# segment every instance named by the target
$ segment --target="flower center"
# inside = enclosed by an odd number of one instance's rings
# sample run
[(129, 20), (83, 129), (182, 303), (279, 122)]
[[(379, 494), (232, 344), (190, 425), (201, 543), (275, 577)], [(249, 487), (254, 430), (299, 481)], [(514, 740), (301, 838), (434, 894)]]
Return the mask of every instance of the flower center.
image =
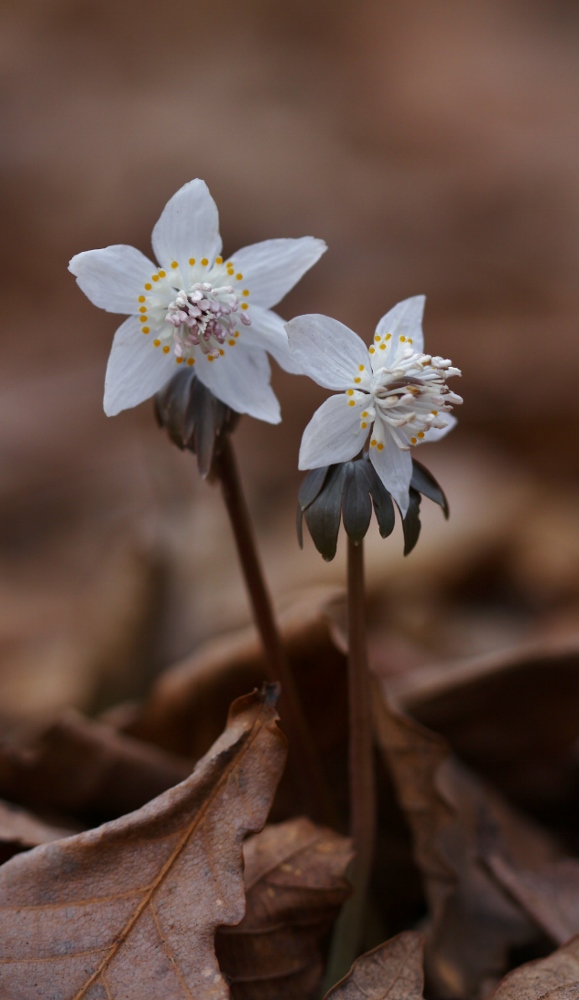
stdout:
[(239, 337), (239, 325), (251, 325), (248, 309), (249, 290), (238, 286), (244, 275), (237, 273), (230, 261), (225, 265), (219, 256), (211, 268), (206, 258), (198, 262), (191, 258), (185, 266), (175, 261), (167, 271), (160, 269), (144, 286), (144, 294), (139, 297), (138, 310), (142, 333), (154, 333), (153, 345), (168, 353), (173, 346), (176, 362), (195, 364), (195, 354), (199, 351), (213, 362), (225, 353), (225, 345), (235, 346)]
[(221, 345), (238, 333), (235, 328), (239, 321), (247, 324), (251, 321), (240, 310), (239, 299), (231, 285), (213, 287), (210, 282), (196, 282), (188, 291), (180, 290), (174, 300), (169, 303), (166, 315), (166, 322), (174, 328), (174, 349), (177, 357), (183, 357), (193, 346), (200, 346), (203, 353), (214, 358), (219, 357)]
[(452, 367), (449, 360), (416, 353), (409, 347), (396, 360), (393, 366), (380, 368), (375, 372), (372, 393), (376, 414), (388, 427), (400, 448), (406, 449), (421, 442), (430, 428), (444, 428), (448, 422), (444, 415), (452, 410), (452, 405), (461, 403), (462, 399), (448, 388), (446, 381), (450, 376), (460, 374), (459, 370)]

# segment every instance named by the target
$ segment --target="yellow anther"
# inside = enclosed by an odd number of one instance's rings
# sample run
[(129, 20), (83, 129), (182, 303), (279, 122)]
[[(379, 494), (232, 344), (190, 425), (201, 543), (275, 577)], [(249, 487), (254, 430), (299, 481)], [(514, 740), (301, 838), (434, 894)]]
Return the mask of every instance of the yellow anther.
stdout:
[(171, 264), (172, 269), (177, 269), (179, 265), (178, 266), (178, 262), (174, 261)]
[(362, 422), (361, 424), (361, 428), (364, 429), (368, 428), (367, 427), (367, 423), (366, 422)]
[(391, 338), (391, 334), (387, 334), (385, 338), (386, 341), (389, 341)]
[(401, 335), (399, 339), (400, 339), (400, 342), (404, 342), (406, 341), (406, 337), (403, 335)]
[(202, 266), (207, 266), (209, 262), (207, 258), (202, 258), (201, 263)]
[(147, 311), (147, 310), (146, 306), (142, 306), (139, 308), (139, 312), (142, 313), (146, 313)]
[(374, 439), (372, 439), (370, 443), (372, 447), (376, 447), (377, 443), (378, 442)]
[(350, 400), (349, 402), (349, 406), (355, 406), (355, 400)]
[(368, 411), (364, 411), (362, 414), (362, 417), (368, 417)]
[(150, 332), (150, 328), (148, 327), (142, 327), (142, 332), (143, 334), (147, 334)]
[(365, 366), (363, 365), (359, 365), (359, 369), (358, 370), (362, 372), (363, 371), (365, 370)]
[(347, 394), (351, 396), (352, 395), (354, 394), (354, 390), (350, 389), (348, 389), (347, 392)]
[(196, 262), (196, 259), (192, 257), (193, 258), (190, 258), (188, 263), (189, 263), (190, 266), (194, 266)]
[(414, 437), (411, 438), (411, 442), (414, 446), (417, 442), (417, 439)]
[(215, 359), (212, 355), (208, 355), (207, 359), (209, 362), (213, 362)]
[(243, 290), (243, 293), (242, 291), (243, 296), (249, 296), (249, 290), (245, 289), (247, 290)]
[(372, 346), (370, 346), (369, 351), (370, 354), (374, 354), (375, 352), (375, 348)]
[(159, 339), (155, 339), (153, 342), (155, 347), (159, 347), (161, 345), (161, 341)]
[(166, 273), (164, 270), (160, 270), (159, 273), (159, 277), (163, 278), (166, 277)]
[(248, 304), (244, 302), (240, 304), (242, 309), (247, 310), (248, 308)]
[(138, 317), (141, 323), (146, 323), (147, 321), (147, 317), (142, 315)]
[(182, 364), (184, 360), (182, 357), (176, 357), (176, 359), (175, 359), (177, 364)]
[(386, 347), (385, 343), (381, 343), (380, 345), (380, 349), (385, 351)]
[(167, 345), (164, 345), (162, 349), (165, 354), (169, 353), (170, 349), (171, 348)]
[(220, 356), (223, 356), (225, 352), (224, 351), (224, 350), (220, 348), (219, 351)]
[(228, 342), (229, 346), (235, 346), (236, 344), (236, 343), (235, 339), (229, 339)]
[(215, 260), (215, 263), (219, 265), (220, 265), (223, 263), (223, 259), (221, 256), (217, 256)]
[(361, 378), (360, 377), (356, 377), (354, 380), (356, 384), (360, 383), (361, 382)]
[(423, 439), (425, 435), (424, 436), (424, 432), (420, 431), (422, 432), (418, 432), (418, 435), (417, 435), (419, 439)]
[(235, 273), (234, 268), (230, 265), (227, 266), (227, 271), (230, 276), (234, 274)]
[(380, 442), (377, 446), (378, 450), (383, 450), (384, 446), (384, 444)]
[(149, 283), (145, 283), (144, 287), (146, 290), (150, 290), (152, 289), (152, 285)]
[(239, 336), (239, 331), (235, 331), (233, 336), (236, 338), (240, 337)]
[[(152, 279), (154, 282), (158, 282), (159, 278), (159, 276), (158, 275), (154, 275), (153, 274)], [(146, 285), (145, 287), (147, 287)], [(151, 287), (150, 285), (149, 287)]]
[(187, 360), (187, 364), (190, 366), (194, 365), (195, 363), (195, 359), (191, 357), (190, 356)]
[(438, 416), (438, 411), (434, 410), (430, 412), (432, 413), (431, 414), (435, 416)]
[(242, 280), (243, 278), (243, 274), (239, 273), (237, 273), (236, 276), (236, 280)]
[(413, 340), (410, 338), (408, 338), (408, 343), (411, 344), (413, 343)]
[(146, 297), (141, 295), (138, 299), (139, 302), (144, 302), (146, 301)]
[(377, 343), (378, 343), (382, 340), (381, 339), (380, 335), (376, 334), (375, 333), (375, 338), (374, 338)]

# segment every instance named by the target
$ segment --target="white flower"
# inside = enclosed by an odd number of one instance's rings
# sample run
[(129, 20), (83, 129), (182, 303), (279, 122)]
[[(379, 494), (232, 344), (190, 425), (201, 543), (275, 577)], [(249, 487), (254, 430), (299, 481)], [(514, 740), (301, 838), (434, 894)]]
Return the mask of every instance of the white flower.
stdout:
[(197, 179), (185, 184), (169, 201), (153, 231), (152, 242), (159, 268), (133, 246), (117, 245), (76, 254), (68, 264), (79, 285), (94, 304), (111, 312), (130, 314), (115, 335), (107, 367), (104, 404), (108, 416), (139, 403), (156, 393), (174, 373), (176, 363), (194, 365), (197, 377), (221, 400), (234, 410), (275, 424), (280, 421), (279, 404), (270, 386), (270, 368), (266, 350), (287, 370), (295, 372), (282, 319), (270, 309), (286, 294), (326, 250), (325, 242), (311, 237), (269, 240), (245, 248), (223, 261), (217, 208), (204, 181)]
[(447, 388), (446, 379), (460, 373), (449, 361), (423, 353), (422, 319), (425, 297), (417, 296), (399, 303), (379, 321), (372, 346), (368, 349), (355, 333), (334, 319), (318, 315), (300, 316), (286, 325), (291, 351), (302, 372), (326, 388), (344, 390), (340, 395), (330, 397), (316, 412), (304, 432), (299, 457), (299, 468), (305, 470), (350, 460), (362, 450), (369, 437), (369, 457), (380, 478), (405, 516), (409, 505), (409, 488), (412, 475), (411, 447), (442, 438), (455, 425), (456, 419), (448, 412), (463, 400)]

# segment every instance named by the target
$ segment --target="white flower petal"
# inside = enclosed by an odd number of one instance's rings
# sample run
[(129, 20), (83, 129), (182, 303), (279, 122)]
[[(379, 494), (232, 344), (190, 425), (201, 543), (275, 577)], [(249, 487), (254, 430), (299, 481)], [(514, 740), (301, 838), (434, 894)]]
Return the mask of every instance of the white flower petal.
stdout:
[(367, 348), (357, 334), (338, 321), (326, 316), (313, 314), (295, 318), (286, 325), (291, 352), (302, 373), (307, 375), (323, 387), (331, 389), (346, 389), (354, 386), (354, 378), (358, 376), (361, 370), (370, 371), (370, 360)]
[(219, 219), (217, 207), (204, 181), (196, 178), (186, 184), (169, 200), (153, 230), (152, 239), (153, 248), (159, 262), (163, 267), (168, 268), (174, 260), (184, 266), (191, 257), (199, 260), (206, 257), (212, 265), (215, 258), (220, 252), (222, 243), (219, 231)]
[(446, 436), (446, 434), (456, 426), (457, 422), (457, 418), (448, 413), (444, 413), (440, 417), (448, 422), (444, 428), (432, 427), (426, 431), (422, 444), (425, 444), (437, 441)]
[(396, 305), (386, 314), (382, 317), (377, 326), (376, 333), (382, 337), (390, 332), (391, 336), (386, 353), (386, 357), (392, 357), (394, 352), (401, 345), (400, 337), (402, 336), (412, 341), (412, 347), (415, 353), (423, 353), (424, 347), (424, 340), (422, 328), (422, 321), (425, 303), (425, 295), (418, 295), (402, 301)]
[(152, 274), (157, 269), (138, 249), (125, 245), (114, 245), (109, 247), (79, 253), (71, 259), (68, 266), (70, 271), (75, 275), (80, 288), (95, 305), (113, 313), (136, 313), (138, 309), (137, 297), (143, 293), (144, 283), (150, 280)]
[(409, 488), (412, 475), (412, 460), (409, 451), (402, 451), (396, 444), (388, 430), (377, 419), (374, 426), (374, 436), (376, 440), (383, 444), (383, 449), (370, 446), (369, 453), (370, 459), (378, 475), (400, 509), (402, 516), (406, 515), (409, 504)]
[(288, 337), (285, 330), (285, 321), (273, 311), (253, 305), (250, 312), (251, 326), (241, 328), (242, 345), (254, 346), (267, 351), (285, 371), (295, 374), (301, 374), (301, 369), (291, 353), (289, 347)]
[(302, 439), (299, 457), (299, 469), (303, 470), (350, 460), (360, 452), (367, 438), (368, 430), (360, 427), (360, 413), (364, 405), (363, 399), (354, 406), (349, 406), (349, 398), (345, 393), (330, 397), (320, 406), (305, 429)]
[(294, 239), (272, 239), (243, 248), (232, 256), (232, 262), (236, 270), (243, 274), (243, 287), (250, 290), (250, 302), (268, 308), (279, 302), (299, 280), (318, 260), (327, 248), (323, 240), (308, 237)]
[(240, 342), (234, 347), (226, 347), (224, 355), (211, 362), (200, 351), (196, 352), (195, 374), (213, 393), (233, 410), (273, 424), (279, 423), (281, 419), (279, 403), (270, 385), (270, 366), (265, 351), (254, 347), (246, 347)]
[(105, 380), (104, 410), (108, 416), (113, 416), (123, 410), (137, 405), (157, 392), (177, 369), (173, 352), (163, 353), (162, 348), (155, 348), (153, 342), (153, 334), (144, 335), (136, 317), (130, 316), (116, 331), (108, 362)]

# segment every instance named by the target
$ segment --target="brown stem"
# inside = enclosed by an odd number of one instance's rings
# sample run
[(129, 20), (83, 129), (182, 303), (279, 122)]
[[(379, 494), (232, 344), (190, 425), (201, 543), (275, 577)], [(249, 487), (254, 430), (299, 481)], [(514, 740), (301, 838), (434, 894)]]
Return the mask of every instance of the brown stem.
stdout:
[(251, 603), (255, 622), (260, 634), (266, 657), (266, 667), (270, 678), (281, 683), (280, 712), (290, 745), (290, 761), (293, 761), (296, 782), (312, 819), (334, 825), (334, 810), (325, 783), (319, 758), (300, 704), (292, 673), (286, 659), (257, 550), (254, 533), (243, 493), (230, 437), (225, 435), (213, 468), (221, 482), (222, 492), (231, 522), (240, 561)]
[(370, 685), (366, 638), (363, 541), (357, 544), (348, 539), (348, 625), (349, 647), (348, 672), (349, 706), (350, 827), (355, 853), (349, 876), (355, 890), (343, 909), (335, 930), (324, 988), (328, 990), (348, 972), (352, 963), (358, 955), (363, 936), (368, 886), (374, 853), (376, 818), (375, 784), (373, 754)]

